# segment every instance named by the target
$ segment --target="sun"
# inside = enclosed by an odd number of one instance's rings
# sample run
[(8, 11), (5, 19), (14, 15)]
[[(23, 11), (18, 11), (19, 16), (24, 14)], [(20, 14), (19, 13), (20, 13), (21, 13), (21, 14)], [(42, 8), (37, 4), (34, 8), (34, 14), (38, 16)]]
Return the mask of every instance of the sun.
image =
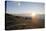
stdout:
[(22, 5), (20, 4), (22, 3), (18, 2), (18, 6)]
[(33, 17), (37, 15), (36, 14), (34, 11), (32, 14)]

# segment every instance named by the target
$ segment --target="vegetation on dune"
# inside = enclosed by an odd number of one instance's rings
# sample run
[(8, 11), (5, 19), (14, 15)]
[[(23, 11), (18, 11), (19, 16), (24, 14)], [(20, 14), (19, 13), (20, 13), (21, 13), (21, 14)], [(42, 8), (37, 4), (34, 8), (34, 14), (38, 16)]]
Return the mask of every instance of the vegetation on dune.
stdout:
[[(44, 18), (41, 23), (39, 19), (39, 22), (37, 22), (41, 24), (39, 26), (37, 23), (37, 25), (34, 23), (32, 23), (32, 18), (30, 17), (26, 17), (18, 16), (14, 16), (10, 14), (7, 14), (6, 12), (5, 17), (5, 29), (8, 30), (13, 30), (20, 29), (24, 29), (35, 28), (43, 28), (44, 26)], [(34, 26), (34, 24), (35, 24), (35, 25)]]

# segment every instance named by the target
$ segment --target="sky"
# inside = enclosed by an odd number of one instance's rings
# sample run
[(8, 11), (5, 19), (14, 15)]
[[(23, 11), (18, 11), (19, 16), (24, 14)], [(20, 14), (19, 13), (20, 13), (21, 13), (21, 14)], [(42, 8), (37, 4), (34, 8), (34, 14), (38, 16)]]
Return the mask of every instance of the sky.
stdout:
[(32, 2), (27, 2), (15, 1), (7, 1), (7, 6), (6, 13), (15, 14), (29, 14), (34, 12), (37, 13), (44, 13), (44, 3)]

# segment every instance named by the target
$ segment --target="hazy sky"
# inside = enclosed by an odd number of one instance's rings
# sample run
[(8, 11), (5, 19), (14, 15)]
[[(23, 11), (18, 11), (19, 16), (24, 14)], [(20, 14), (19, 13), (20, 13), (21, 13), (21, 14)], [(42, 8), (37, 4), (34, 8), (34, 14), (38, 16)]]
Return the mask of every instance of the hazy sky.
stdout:
[(40, 3), (34, 2), (21, 2), (17, 1), (19, 2), (15, 1), (8, 1), (7, 4), (7, 8), (6, 12), (8, 13), (15, 14), (26, 14), (34, 12), (37, 13), (44, 13), (44, 3)]

